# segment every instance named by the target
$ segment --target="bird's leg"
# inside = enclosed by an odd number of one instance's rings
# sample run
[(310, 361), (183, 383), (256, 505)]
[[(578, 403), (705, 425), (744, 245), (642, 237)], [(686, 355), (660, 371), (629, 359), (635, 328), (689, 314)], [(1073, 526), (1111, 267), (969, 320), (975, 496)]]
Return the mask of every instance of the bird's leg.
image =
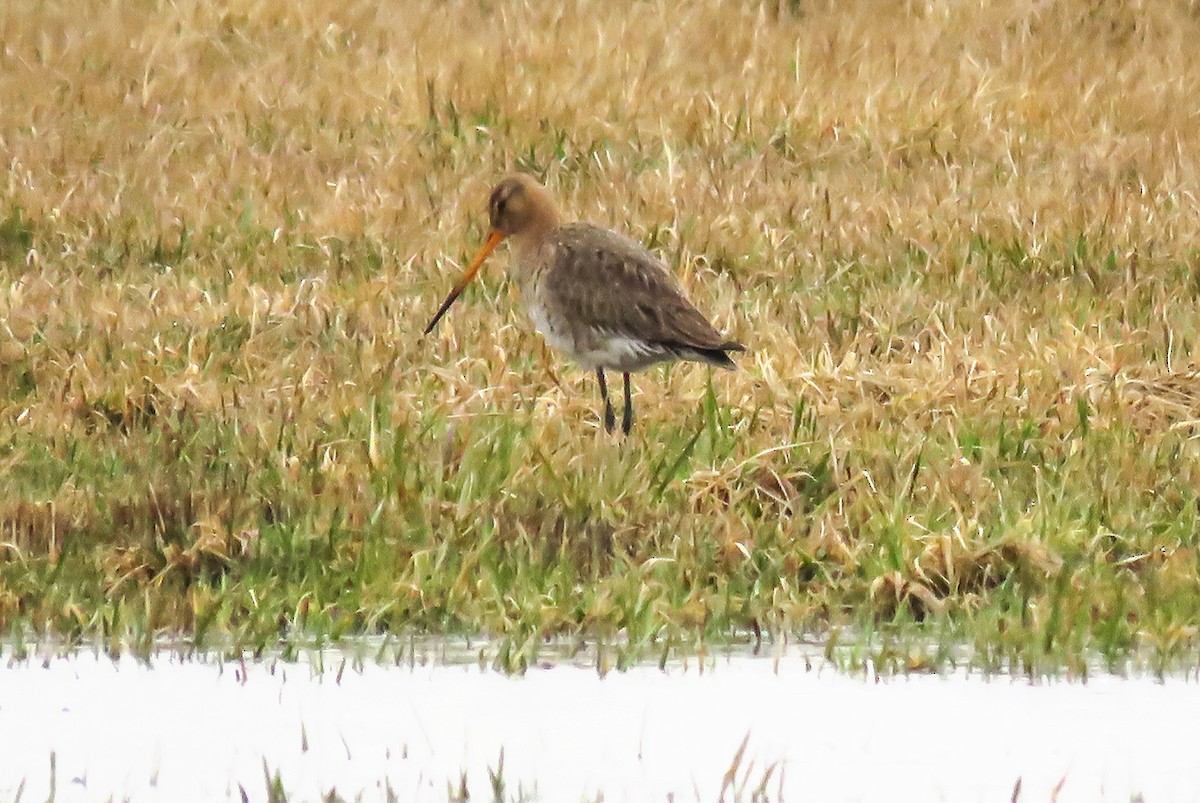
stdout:
[(628, 435), (632, 428), (634, 418), (631, 393), (630, 376), (629, 372), (623, 372), (624, 388), (624, 400), (623, 429), (624, 434)]
[(603, 367), (597, 367), (596, 373), (600, 391), (604, 404), (604, 423), (606, 431), (611, 433), (615, 426), (615, 414), (608, 393)]

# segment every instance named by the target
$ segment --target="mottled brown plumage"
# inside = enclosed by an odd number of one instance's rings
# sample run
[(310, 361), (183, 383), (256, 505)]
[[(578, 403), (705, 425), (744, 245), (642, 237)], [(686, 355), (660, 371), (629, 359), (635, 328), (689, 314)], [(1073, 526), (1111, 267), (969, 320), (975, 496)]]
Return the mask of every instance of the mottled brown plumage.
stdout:
[(633, 421), (629, 373), (663, 361), (691, 360), (733, 370), (735, 366), (728, 353), (745, 349), (740, 343), (724, 338), (690, 302), (664, 264), (632, 238), (586, 223), (563, 224), (547, 190), (529, 176), (518, 174), (504, 178), (493, 190), (489, 200), (490, 234), (470, 266), (425, 330), (430, 332), (495, 247), (508, 236), (514, 242), (511, 270), (535, 327), (552, 346), (571, 355), (581, 366), (595, 370), (605, 405), (604, 420), (608, 431), (615, 427), (615, 417), (607, 391), (604, 369), (619, 370), (624, 374), (625, 408), (623, 429), (628, 434)]

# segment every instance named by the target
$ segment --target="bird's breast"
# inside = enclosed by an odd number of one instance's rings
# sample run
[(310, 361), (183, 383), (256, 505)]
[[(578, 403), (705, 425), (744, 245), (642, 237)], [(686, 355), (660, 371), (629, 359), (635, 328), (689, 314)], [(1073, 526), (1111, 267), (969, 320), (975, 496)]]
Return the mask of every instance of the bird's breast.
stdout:
[(526, 296), (526, 304), (528, 312), (535, 328), (553, 348), (571, 354), (576, 353), (576, 341), (572, 334), (569, 323), (557, 315), (553, 314), (550, 310), (538, 297), (538, 293), (534, 292)]

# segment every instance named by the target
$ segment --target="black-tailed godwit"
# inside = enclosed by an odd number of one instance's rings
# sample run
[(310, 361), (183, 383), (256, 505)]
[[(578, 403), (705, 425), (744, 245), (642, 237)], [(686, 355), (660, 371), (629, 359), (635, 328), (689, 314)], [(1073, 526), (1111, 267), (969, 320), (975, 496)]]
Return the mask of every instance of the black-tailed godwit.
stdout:
[(634, 422), (629, 374), (660, 362), (683, 360), (701, 362), (727, 369), (736, 368), (728, 353), (744, 351), (744, 345), (726, 338), (690, 303), (664, 264), (638, 243), (622, 234), (586, 223), (563, 223), (548, 190), (530, 176), (519, 174), (506, 177), (495, 186), (489, 198), (490, 233), (424, 332), (429, 334), (500, 242), (511, 237), (513, 254), (510, 269), (535, 327), (551, 346), (568, 354), (580, 367), (595, 370), (604, 405), (603, 418), (607, 432), (615, 428), (615, 415), (608, 392), (604, 370), (621, 371), (624, 379), (623, 431), (628, 435)]

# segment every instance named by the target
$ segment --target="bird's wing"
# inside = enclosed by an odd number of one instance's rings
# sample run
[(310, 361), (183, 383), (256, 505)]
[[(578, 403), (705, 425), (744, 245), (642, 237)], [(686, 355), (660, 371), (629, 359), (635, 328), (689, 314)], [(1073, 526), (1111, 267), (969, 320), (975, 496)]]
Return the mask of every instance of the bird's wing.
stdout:
[(710, 350), (738, 348), (738, 344), (728, 340), (691, 304), (665, 266), (640, 244), (618, 233), (585, 224), (562, 226), (550, 246), (555, 249), (553, 268), (546, 277), (548, 297), (553, 298), (563, 314), (568, 314), (583, 325), (670, 348)]

